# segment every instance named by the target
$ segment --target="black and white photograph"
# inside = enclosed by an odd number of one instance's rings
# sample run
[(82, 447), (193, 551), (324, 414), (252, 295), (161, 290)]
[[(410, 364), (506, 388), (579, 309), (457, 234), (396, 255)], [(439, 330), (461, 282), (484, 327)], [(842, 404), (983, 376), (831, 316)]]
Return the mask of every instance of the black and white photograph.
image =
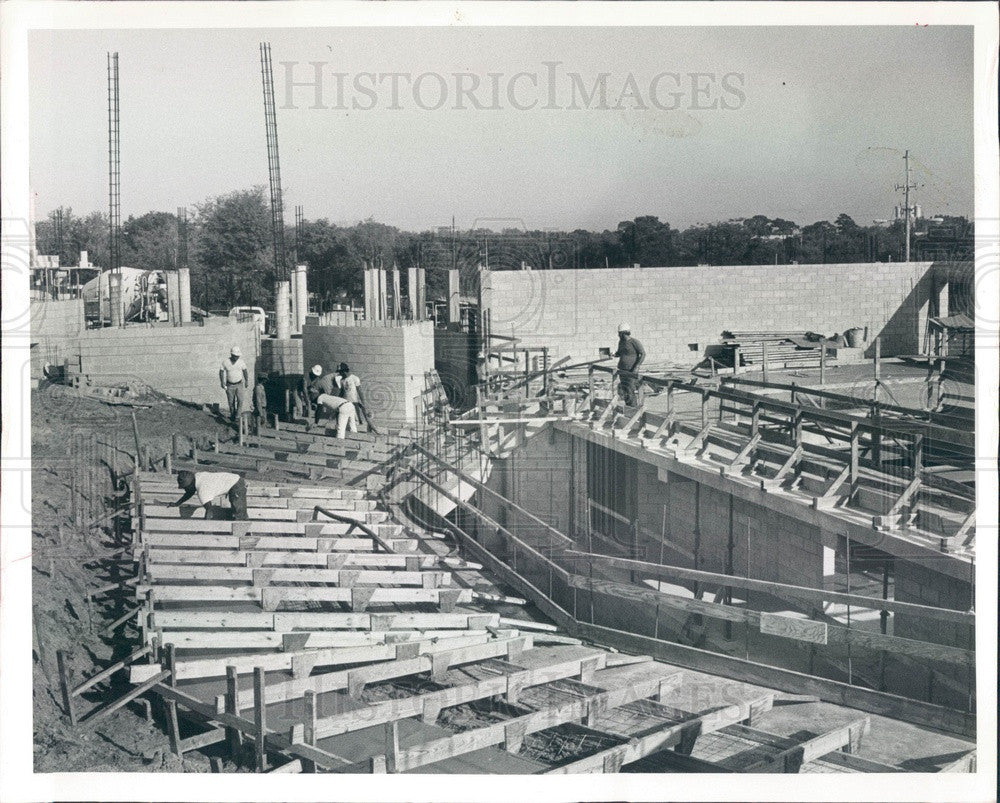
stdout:
[(0, 621), (0, 796), (5, 800), (996, 800), (998, 345), (1000, 285), (997, 112), (998, 6), (993, 3), (11, 2), (3, 4), (2, 510)]

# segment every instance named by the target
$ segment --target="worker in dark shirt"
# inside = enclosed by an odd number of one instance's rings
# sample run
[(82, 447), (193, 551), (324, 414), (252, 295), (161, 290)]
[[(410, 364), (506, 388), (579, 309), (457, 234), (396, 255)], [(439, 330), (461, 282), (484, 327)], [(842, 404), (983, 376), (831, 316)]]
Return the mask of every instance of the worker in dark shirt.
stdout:
[(639, 369), (646, 356), (645, 350), (639, 340), (631, 336), (629, 323), (622, 322), (618, 328), (619, 338), (618, 349), (613, 355), (618, 358), (618, 372), (620, 383), (619, 391), (627, 406), (638, 406), (637, 391), (639, 383)]

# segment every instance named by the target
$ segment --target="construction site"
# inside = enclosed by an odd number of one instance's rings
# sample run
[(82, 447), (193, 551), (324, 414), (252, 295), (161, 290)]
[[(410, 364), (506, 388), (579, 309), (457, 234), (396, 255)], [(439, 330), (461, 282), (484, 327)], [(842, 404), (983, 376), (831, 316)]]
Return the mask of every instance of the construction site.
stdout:
[[(286, 245), (270, 48), (261, 45), (276, 283), (273, 310), (218, 316), (193, 308), (186, 252), (163, 277), (130, 277), (116, 260), (119, 182), (117, 53), (108, 60), (111, 263), (60, 288), (46, 259), (36, 259), (31, 307), (34, 771), (521, 774), (620, 773), (975, 773), (978, 675), (976, 671), (975, 274), (972, 262), (941, 261), (531, 270), (449, 269), (443, 307), (428, 298), (425, 270), (364, 266), (364, 303), (340, 310), (315, 312), (308, 264), (295, 264)], [(330, 372), (343, 361), (360, 376), (368, 425), (338, 438), (335, 423), (312, 416), (307, 388), (312, 365)], [(267, 415), (258, 427), (242, 414), (230, 421), (218, 366), (235, 346), (252, 376), (267, 376)], [(225, 503), (177, 505), (181, 472), (236, 474), (246, 483), (246, 520)], [(633, 370), (614, 361), (616, 329), (641, 341), (648, 359)]]

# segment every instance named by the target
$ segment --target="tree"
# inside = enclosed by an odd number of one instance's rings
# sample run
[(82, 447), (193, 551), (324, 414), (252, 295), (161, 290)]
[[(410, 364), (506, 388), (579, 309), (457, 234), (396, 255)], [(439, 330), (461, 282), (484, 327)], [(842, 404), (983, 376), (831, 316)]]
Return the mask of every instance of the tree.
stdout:
[(652, 266), (661, 266), (674, 264), (675, 249), (673, 239), (677, 232), (654, 216), (641, 216), (633, 220), (619, 223), (618, 228), (619, 242), (629, 261)]
[(237, 303), (273, 306), (275, 273), (272, 258), (271, 217), (263, 186), (237, 191), (198, 204), (195, 222), (197, 263), (192, 272), (192, 286), (195, 291), (201, 290), (203, 303), (217, 308)]
[(174, 214), (163, 212), (149, 212), (137, 218), (130, 216), (122, 226), (120, 245), (122, 264), (149, 270), (170, 270), (177, 267), (178, 238), (177, 233), (177, 219)]

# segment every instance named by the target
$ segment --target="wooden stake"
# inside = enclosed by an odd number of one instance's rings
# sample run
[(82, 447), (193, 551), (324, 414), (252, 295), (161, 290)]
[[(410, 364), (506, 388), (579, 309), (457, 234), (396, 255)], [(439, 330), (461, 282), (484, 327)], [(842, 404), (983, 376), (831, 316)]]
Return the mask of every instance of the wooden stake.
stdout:
[[(313, 746), (316, 744), (316, 722), (317, 716), (315, 691), (310, 690), (306, 690), (304, 697), (305, 712), (304, 733), (304, 740), (306, 744)], [(307, 759), (303, 759), (303, 771), (309, 773), (316, 773), (316, 767), (314, 762)]]
[(174, 700), (170, 699), (165, 701), (166, 706), (169, 742), (171, 752), (178, 756), (182, 756), (182, 752), (180, 748), (179, 726), (177, 712), (177, 706)]
[(77, 722), (76, 714), (73, 702), (71, 680), (68, 664), (68, 653), (60, 649), (57, 653), (57, 660), (60, 685), (64, 707), (69, 718), (70, 724), (75, 726)]
[(263, 668), (257, 666), (254, 670), (254, 717), (256, 738), (255, 749), (256, 770), (263, 773), (267, 767), (267, 758), (265, 741), (266, 727), (265, 680), (265, 673)]
[[(225, 712), (234, 715), (238, 715), (238, 678), (236, 666), (226, 666), (226, 677), (227, 689), (225, 697)], [(227, 727), (226, 731), (228, 748), (233, 761), (237, 760), (241, 747), (241, 733), (238, 728)]]

